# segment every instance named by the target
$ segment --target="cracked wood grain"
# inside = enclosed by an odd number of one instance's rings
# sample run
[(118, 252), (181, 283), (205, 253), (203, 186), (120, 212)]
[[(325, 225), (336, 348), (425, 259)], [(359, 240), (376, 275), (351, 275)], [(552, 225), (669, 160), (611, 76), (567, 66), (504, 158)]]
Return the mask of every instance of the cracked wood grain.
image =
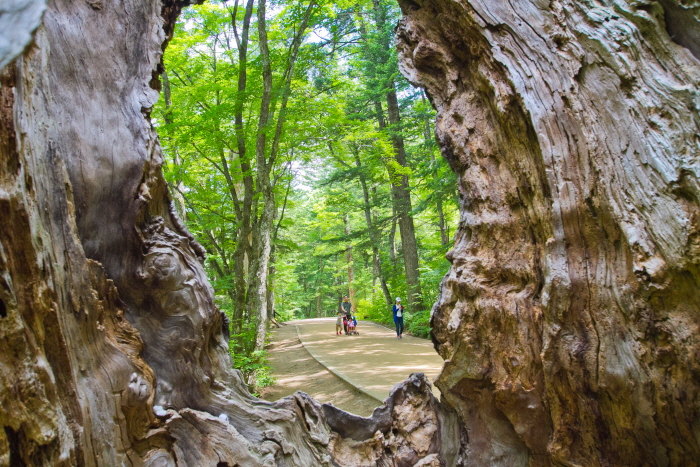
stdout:
[[(374, 458), (389, 466), (439, 465), (443, 458), (454, 464), (460, 448), (456, 413), (435, 400), (425, 376), (417, 373), (395, 388), (384, 407), (358, 431), (348, 426), (357, 420), (326, 408), (301, 392), (272, 403), (250, 396), (239, 372), (232, 369), (222, 313), (215, 307), (212, 289), (202, 267), (205, 252), (176, 217), (162, 173), (163, 155), (149, 115), (158, 95), (161, 57), (180, 10), (188, 1), (126, 0), (121, 2), (53, 0), (48, 6), (31, 44), (0, 72), (0, 420), (0, 465), (87, 466), (142, 465), (153, 466), (237, 465), (242, 466), (370, 466)], [(27, 34), (37, 26), (25, 25)]]
[(700, 454), (698, 336), (699, 327), (698, 252), (700, 65), (691, 39), (698, 27), (698, 3), (610, 1), (593, 3), (566, 1), (543, 2), (400, 0), (405, 16), (397, 31), (402, 71), (412, 82), (426, 89), (437, 111), (436, 136), (459, 181), (462, 214), (453, 250), (447, 255), (453, 266), (444, 280), (432, 317), (434, 344), (447, 363), (436, 385), (456, 408), (468, 432), (466, 466), (628, 465), (643, 466), (698, 465)]

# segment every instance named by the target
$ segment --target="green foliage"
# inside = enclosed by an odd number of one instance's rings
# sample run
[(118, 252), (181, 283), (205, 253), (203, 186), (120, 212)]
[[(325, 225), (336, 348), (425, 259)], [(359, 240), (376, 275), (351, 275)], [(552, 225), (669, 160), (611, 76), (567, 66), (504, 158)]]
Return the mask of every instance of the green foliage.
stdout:
[(254, 382), (248, 385), (251, 391), (255, 396), (262, 388), (275, 384), (275, 379), (270, 373), (270, 368), (267, 364), (267, 353), (264, 351), (255, 351), (248, 354), (232, 354), (233, 365), (236, 369), (240, 370), (243, 375), (245, 381), (250, 381), (253, 376)]
[(404, 321), (406, 331), (417, 337), (428, 338), (430, 334), (430, 310), (422, 310), (414, 313), (407, 312)]
[[(392, 307), (386, 305), (383, 301), (373, 302), (366, 300), (360, 300), (358, 303), (358, 311), (357, 315), (361, 318), (385, 325), (393, 329), (394, 325)], [(404, 315), (404, 328), (406, 332), (418, 337), (428, 338), (430, 334), (430, 310), (413, 311), (405, 310)]]
[[(425, 310), (406, 310), (406, 331), (424, 337), (429, 334), (430, 308), (449, 265), (445, 257), (450, 241), (446, 242), (457, 222), (456, 178), (441, 156), (432, 136), (434, 112), (425, 96), (399, 75), (392, 30), (400, 14), (396, 3), (386, 0), (337, 1), (321, 1), (315, 9), (290, 82), (290, 95), (279, 143), (279, 155), (272, 166), (270, 176), (276, 207), (273, 267), (269, 283), (280, 320), (336, 315), (341, 296), (355, 290), (358, 315), (393, 327), (391, 305), (386, 303), (374, 265), (375, 249), (390, 296), (406, 296), (401, 240), (392, 203), (392, 185), (406, 175), (410, 181)], [(247, 176), (256, 190), (259, 169), (254, 156), (263, 77), (255, 12), (250, 25), (251, 42), (247, 65), (247, 88), (238, 92), (239, 59), (237, 42), (240, 38), (244, 9), (239, 3), (232, 26), (233, 2), (218, 0), (185, 9), (165, 55), (168, 101), (162, 99), (153, 115), (160, 134), (166, 162), (165, 173), (175, 201), (191, 231), (207, 250), (207, 266), (219, 307), (234, 319), (236, 271), (250, 267), (236, 252), (241, 240), (241, 222), (237, 197), (241, 196)], [(268, 6), (267, 25), (274, 78), (273, 109), (280, 105), (284, 71), (292, 39), (308, 3), (276, 1)], [(264, 352), (253, 352), (255, 317), (245, 314), (240, 334), (231, 336), (232, 363), (259, 387), (270, 383)], [(391, 85), (397, 89), (402, 121), (397, 125), (380, 125), (378, 109)], [(396, 162), (393, 138), (400, 136), (404, 141), (408, 164), (404, 167)], [(263, 205), (258, 191), (253, 198), (253, 215), (259, 215)], [(236, 109), (242, 109), (242, 128), (237, 132), (235, 121)], [(275, 127), (264, 128), (268, 141), (273, 138)], [(238, 143), (242, 138), (248, 150), (242, 154)]]
[[(249, 389), (254, 393), (267, 386), (274, 384), (274, 379), (270, 374), (270, 369), (267, 363), (267, 355), (266, 351), (252, 351), (252, 344), (255, 334), (254, 322), (245, 322), (243, 328), (243, 332), (238, 335), (230, 335), (231, 342), (229, 346), (229, 350), (234, 368), (239, 370), (243, 373), (244, 380), (249, 382)], [(230, 298), (226, 295), (215, 295), (216, 302), (219, 307), (227, 316), (231, 321), (233, 309)], [(225, 290), (228, 286), (217, 280), (211, 282), (216, 290)], [(238, 341), (238, 337), (245, 344), (243, 348), (238, 348), (232, 343)]]
[(393, 315), (391, 309), (391, 307), (386, 305), (383, 300), (370, 301), (368, 300), (360, 300), (358, 303), (358, 316), (363, 319), (367, 319), (379, 323), (393, 326)]

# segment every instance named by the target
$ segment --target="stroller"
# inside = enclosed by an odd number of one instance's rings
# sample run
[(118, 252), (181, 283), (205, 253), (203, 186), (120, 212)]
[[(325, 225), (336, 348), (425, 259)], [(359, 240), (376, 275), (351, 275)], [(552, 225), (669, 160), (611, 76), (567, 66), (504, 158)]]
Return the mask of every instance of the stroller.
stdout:
[(355, 318), (354, 317), (347, 320), (347, 335), (354, 335), (359, 336), (359, 333), (356, 328), (357, 328), (357, 322)]

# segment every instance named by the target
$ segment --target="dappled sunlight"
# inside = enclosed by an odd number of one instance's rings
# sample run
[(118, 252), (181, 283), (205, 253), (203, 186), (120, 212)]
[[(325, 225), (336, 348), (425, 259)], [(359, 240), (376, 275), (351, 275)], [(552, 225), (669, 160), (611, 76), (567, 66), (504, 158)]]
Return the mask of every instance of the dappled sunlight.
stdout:
[(298, 362), (302, 362), (307, 361), (311, 359), (311, 357), (307, 358), (302, 358), (288, 361), (291, 363)]
[(363, 392), (329, 371), (315, 359), (311, 355), (298, 338), (297, 326), (286, 325), (276, 331), (273, 339), (269, 347), (269, 362), (272, 374), (276, 380), (275, 384), (262, 390), (261, 397), (270, 402), (292, 394), (297, 391), (305, 392), (322, 403), (331, 403), (345, 411), (365, 417), (371, 414), (375, 408), (381, 404), (380, 400)]
[[(290, 322), (297, 326), (298, 332), (305, 348), (318, 360), (335, 373), (380, 400), (384, 400), (394, 385), (403, 381), (412, 373), (423, 371), (431, 382), (439, 373), (443, 365), (442, 359), (438, 356), (429, 340), (406, 336), (402, 340), (397, 339), (393, 331), (370, 322), (358, 321), (359, 336), (334, 335), (335, 318), (317, 318)], [(439, 391), (433, 387), (434, 394), (438, 395)]]
[(279, 382), (283, 382), (288, 385), (292, 385), (298, 387), (303, 385), (308, 382), (308, 378), (321, 377), (325, 372), (317, 372), (315, 373), (301, 373), (296, 375), (292, 377), (282, 378), (278, 378)]

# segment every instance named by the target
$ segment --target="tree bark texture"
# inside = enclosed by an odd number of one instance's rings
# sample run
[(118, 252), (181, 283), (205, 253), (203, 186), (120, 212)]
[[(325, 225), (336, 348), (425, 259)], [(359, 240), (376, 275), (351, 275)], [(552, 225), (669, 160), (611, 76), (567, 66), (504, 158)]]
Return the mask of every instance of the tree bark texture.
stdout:
[[(184, 1), (126, 0), (119, 2), (54, 0), (49, 4), (31, 45), (17, 48), (24, 52), (0, 72), (0, 425), (0, 466), (115, 466), (120, 465), (179, 466), (292, 466), (371, 465), (366, 459), (382, 459), (383, 465), (439, 465), (437, 459), (456, 459), (460, 446), (456, 414), (436, 402), (423, 375), (415, 374), (397, 388), (372, 418), (358, 420), (329, 406), (325, 408), (302, 393), (271, 403), (250, 396), (238, 372), (232, 370), (222, 314), (217, 309), (201, 263), (204, 252), (176, 217), (161, 170), (163, 156), (148, 114), (158, 95), (161, 55)], [(2, 39), (16, 31), (2, 28)]]
[(466, 466), (695, 466), (700, 464), (700, 222), (698, 177), (700, 173), (700, 64), (697, 51), (698, 5), (668, 0), (664, 2), (608, 0), (593, 3), (570, 1), (400, 0), (405, 16), (397, 31), (402, 71), (413, 83), (424, 87), (437, 111), (436, 135), (444, 155), (458, 176), (461, 205), (460, 223), (449, 258), (452, 264), (432, 312), (433, 342), (447, 363), (436, 385), (456, 408), (468, 433)]
[(43, 13), (46, 7), (46, 0), (5, 0), (2, 5), (2, 10), (0, 13), (0, 31), (4, 32), (0, 39), (0, 70), (8, 64), (25, 49), (32, 39), (32, 34), (40, 24)]

